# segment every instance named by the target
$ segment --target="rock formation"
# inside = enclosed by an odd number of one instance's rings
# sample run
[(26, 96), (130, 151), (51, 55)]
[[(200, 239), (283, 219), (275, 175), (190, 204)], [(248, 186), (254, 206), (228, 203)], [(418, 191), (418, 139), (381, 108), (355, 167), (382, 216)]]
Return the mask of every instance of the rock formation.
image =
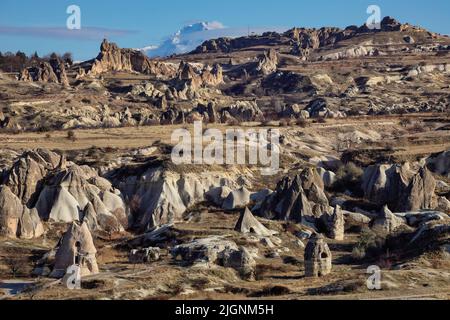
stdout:
[(222, 207), (223, 203), (228, 196), (233, 190), (227, 186), (223, 186), (221, 187), (214, 188), (207, 192), (206, 195), (207, 200), (211, 202), (215, 205), (219, 207)]
[(372, 229), (378, 232), (386, 234), (390, 234), (396, 231), (400, 226), (404, 224), (404, 220), (402, 218), (398, 217), (389, 210), (388, 206), (384, 206), (381, 212), (371, 223)]
[(223, 202), (222, 208), (226, 210), (232, 210), (240, 208), (247, 206), (250, 202), (250, 198), (251, 194), (245, 187), (242, 187), (242, 188), (232, 191)]
[(121, 49), (114, 43), (109, 43), (106, 39), (101, 43), (100, 52), (96, 59), (93, 62), (88, 74), (94, 76), (100, 75), (106, 72), (136, 72), (146, 74), (159, 76), (163, 78), (170, 78), (175, 76), (176, 70), (172, 65), (150, 59), (144, 55), (141, 51), (129, 49)]
[(327, 275), (331, 273), (332, 269), (332, 255), (330, 250), (322, 235), (314, 234), (310, 239), (305, 249), (304, 258), (305, 269), (305, 273), (306, 277), (322, 277)]
[(308, 93), (312, 94), (317, 92), (317, 88), (313, 84), (309, 76), (302, 75), (298, 73), (287, 71), (280, 71), (271, 74), (264, 78), (262, 82), (262, 86), (266, 91), (267, 94), (291, 93)]
[(223, 262), (223, 266), (227, 268), (232, 268), (238, 271), (241, 277), (242, 278), (248, 281), (252, 281), (255, 280), (256, 274), (256, 262), (249, 252), (245, 247), (240, 247), (240, 250), (234, 250), (228, 249), (223, 252), (223, 256), (222, 260)]
[(49, 277), (58, 278), (62, 278), (66, 274), (67, 268), (73, 265), (78, 265), (81, 269), (81, 276), (85, 276), (97, 274), (99, 271), (96, 259), (96, 255), (97, 251), (94, 245), (93, 239), (88, 227), (85, 223), (80, 224), (76, 223), (72, 223), (60, 241), (57, 248), (55, 259), (55, 263), (52, 271)]
[(334, 172), (327, 170), (326, 170), (323, 168), (318, 168), (317, 170), (323, 181), (325, 186), (326, 187), (328, 188), (333, 186), (336, 181), (336, 175)]
[(344, 214), (340, 206), (337, 205), (334, 210), (333, 214), (329, 217), (327, 225), (328, 232), (327, 233), (328, 237), (331, 239), (339, 241), (343, 241), (344, 239), (345, 225)]
[(151, 248), (136, 249), (132, 250), (129, 255), (129, 259), (130, 263), (139, 264), (145, 263), (149, 263), (157, 261), (160, 259), (160, 250), (159, 248), (155, 248), (149, 247)]
[(305, 110), (307, 110), (312, 118), (344, 118), (346, 117), (345, 113), (338, 111), (332, 111), (330, 108), (330, 103), (327, 99), (323, 98), (319, 98), (311, 101), (308, 105)]
[(64, 62), (57, 58), (53, 58), (48, 62), (44, 61), (40, 63), (40, 65), (36, 67), (32, 67), (23, 69), (19, 78), (21, 81), (30, 82), (53, 83), (59, 83), (66, 87), (70, 86), (65, 67)]
[(182, 218), (182, 214), (190, 207), (196, 204), (206, 200), (206, 194), (210, 191), (221, 186), (228, 185), (232, 187), (237, 186), (232, 180), (232, 176), (226, 173), (220, 172), (188, 173), (181, 173), (164, 168), (163, 166), (146, 164), (139, 170), (130, 171), (126, 168), (118, 170), (112, 174), (111, 179), (116, 187), (120, 189), (127, 200), (136, 199), (134, 208), (132, 208), (132, 214), (135, 218), (134, 222), (134, 226), (141, 229), (148, 229), (157, 226), (178, 221)]
[(179, 81), (184, 81), (195, 90), (203, 86), (217, 86), (223, 82), (223, 71), (220, 65), (216, 64), (211, 68), (207, 66), (199, 72), (196, 71), (194, 67), (190, 64), (182, 61), (179, 66), (178, 73), (176, 79)]
[[(9, 221), (9, 235), (13, 233), (25, 238), (38, 237), (43, 233), (41, 221), (49, 221), (67, 223), (76, 221), (80, 222), (85, 221), (92, 230), (104, 230), (110, 232), (117, 232), (122, 231), (127, 227), (128, 221), (125, 205), (122, 199), (120, 191), (114, 189), (108, 181), (99, 177), (96, 171), (86, 166), (79, 166), (65, 161), (64, 157), (47, 150), (39, 149), (26, 152), (20, 156), (6, 173), (4, 184), (1, 188), (4, 201), (0, 201), (0, 212), (4, 212), (5, 219)], [(14, 226), (17, 218), (19, 232), (16, 232)], [(15, 208), (13, 215), (9, 208)]]
[(443, 176), (450, 177), (450, 150), (449, 150), (430, 157), (427, 160), (427, 165), (430, 170), (434, 172)]
[(224, 239), (220, 237), (210, 237), (212, 238), (199, 239), (192, 242), (176, 246), (171, 252), (171, 253), (174, 258), (180, 258), (186, 263), (199, 266), (204, 265), (208, 267), (215, 265), (222, 266), (228, 268), (232, 268), (236, 270), (240, 273), (241, 277), (247, 280), (253, 280), (255, 276), (256, 261), (244, 247), (238, 248), (235, 242)]
[(31, 210), (24, 206), (18, 197), (13, 193), (9, 187), (5, 186), (0, 186), (0, 234), (10, 238), (14, 238), (18, 237), (24, 239), (38, 238), (44, 234), (44, 228), (37, 212), (34, 208)]
[(268, 75), (273, 73), (277, 71), (278, 63), (278, 58), (277, 53), (274, 49), (270, 49), (269, 51), (264, 53), (263, 55), (258, 58), (258, 65), (256, 66), (256, 70), (257, 72), (262, 74), (263, 75)]
[(366, 198), (371, 201), (379, 205), (389, 205), (389, 207), (398, 212), (414, 211), (422, 209), (433, 209), (437, 206), (435, 193), (436, 183), (434, 178), (427, 168), (422, 167), (415, 169), (408, 163), (401, 165), (379, 165), (371, 166), (366, 169), (364, 174), (362, 187)]
[(274, 193), (268, 196), (261, 206), (259, 213), (260, 216), (271, 219), (288, 220), (299, 222), (306, 221), (315, 223), (316, 219), (320, 219), (323, 214), (331, 213), (332, 208), (330, 206), (324, 191), (324, 184), (316, 169), (312, 168), (307, 168), (300, 173), (293, 177), (285, 177), (279, 182)]
[(349, 26), (344, 29), (329, 27), (323, 27), (318, 29), (302, 28), (293, 28), (283, 33), (269, 32), (257, 37), (252, 36), (233, 38), (219, 38), (206, 41), (191, 53), (202, 53), (215, 52), (228, 53), (250, 47), (254, 47), (274, 45), (282, 45), (295, 47), (295, 53), (306, 53), (310, 50), (318, 49), (327, 46), (335, 45), (339, 42), (353, 38), (367, 33), (401, 31), (407, 31), (414, 28), (407, 24), (403, 24), (390, 17), (385, 17), (380, 24), (381, 30), (371, 30), (365, 24), (361, 26)]
[(235, 103), (229, 106), (222, 108), (220, 112), (221, 123), (226, 123), (230, 121), (230, 120), (234, 120), (240, 122), (263, 121), (265, 116), (258, 106), (255, 101), (236, 101)]
[(245, 208), (238, 221), (235, 227), (235, 231), (246, 234), (247, 233), (254, 234), (259, 236), (266, 237), (274, 235), (276, 232), (269, 230), (256, 219), (248, 208)]

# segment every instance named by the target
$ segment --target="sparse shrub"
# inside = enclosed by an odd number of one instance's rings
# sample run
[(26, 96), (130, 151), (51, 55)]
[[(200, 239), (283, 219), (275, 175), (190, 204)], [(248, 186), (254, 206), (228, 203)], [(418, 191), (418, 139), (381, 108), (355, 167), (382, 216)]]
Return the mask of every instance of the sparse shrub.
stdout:
[(73, 142), (76, 141), (77, 137), (76, 139), (76, 135), (74, 131), (73, 130), (69, 130), (67, 133), (67, 139)]
[(355, 193), (359, 192), (361, 180), (364, 172), (362, 169), (352, 162), (349, 162), (339, 168), (336, 174), (336, 181), (334, 187), (336, 190), (341, 191), (349, 190)]
[(416, 123), (410, 130), (411, 132), (416, 133), (421, 133), (426, 131), (425, 127), (424, 127), (423, 123)]
[(45, 136), (46, 139), (51, 139), (51, 136), (48, 132)]
[(321, 124), (323, 124), (327, 123), (327, 119), (325, 117), (321, 117), (317, 119), (317, 122)]
[(51, 127), (49, 125), (45, 124), (41, 124), (38, 129), (38, 132), (43, 133), (51, 131)]
[(227, 123), (228, 126), (237, 126), (239, 125), (239, 121), (237, 119), (233, 118), (232, 118), (228, 120)]
[(24, 273), (24, 269), (26, 265), (26, 259), (21, 257), (19, 256), (21, 255), (15, 255), (17, 256), (13, 256), (5, 258), (5, 263), (8, 267), (9, 271), (14, 278)]
[(270, 286), (266, 287), (259, 291), (253, 293), (248, 296), (253, 297), (261, 297), (276, 296), (280, 296), (287, 295), (291, 293), (291, 291), (288, 287), (277, 285), (273, 286)]
[(289, 124), (287, 120), (283, 119), (279, 121), (279, 126), (282, 127), (287, 127)]
[(385, 238), (377, 234), (370, 229), (366, 228), (362, 230), (362, 231), (358, 239), (358, 241), (355, 245), (352, 251), (352, 257), (356, 260), (361, 260), (367, 258), (372, 258), (377, 256), (381, 254), (383, 250), (385, 243)]
[(407, 118), (403, 118), (402, 120), (401, 118), (400, 125), (403, 127), (407, 127), (411, 125), (412, 124), (411, 120)]
[(300, 118), (296, 120), (297, 127), (298, 126), (302, 128), (306, 128), (308, 125), (308, 124), (307, 120), (303, 119), (304, 118)]

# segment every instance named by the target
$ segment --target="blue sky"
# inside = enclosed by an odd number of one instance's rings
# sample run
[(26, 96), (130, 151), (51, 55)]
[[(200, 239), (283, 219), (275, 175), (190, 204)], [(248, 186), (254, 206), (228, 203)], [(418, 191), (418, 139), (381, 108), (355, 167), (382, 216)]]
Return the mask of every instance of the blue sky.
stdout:
[[(163, 39), (187, 24), (200, 21), (218, 21), (230, 28), (271, 29), (277, 28), (334, 26), (343, 27), (354, 24), (361, 25), (369, 18), (366, 12), (368, 5), (375, 4), (381, 6), (382, 16), (390, 15), (401, 21), (419, 25), (436, 32), (450, 34), (450, 0), (374, 0), (370, 1), (360, 0), (210, 0), (68, 0), (0, 0), (0, 52), (21, 50), (27, 53), (37, 52), (42, 55), (55, 51), (62, 53), (68, 51), (73, 53), (76, 59), (88, 59), (96, 56), (101, 38), (106, 34), (110, 40), (116, 41), (121, 47), (139, 48), (158, 43)], [(65, 30), (67, 17), (66, 8), (73, 3), (81, 8), (83, 34), (69, 33)]]

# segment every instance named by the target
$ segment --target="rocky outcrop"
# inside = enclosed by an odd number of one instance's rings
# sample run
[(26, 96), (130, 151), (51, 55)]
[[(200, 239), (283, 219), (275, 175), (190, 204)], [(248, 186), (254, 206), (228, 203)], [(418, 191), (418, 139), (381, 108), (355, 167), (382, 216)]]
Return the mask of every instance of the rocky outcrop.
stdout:
[(248, 233), (257, 235), (258, 236), (266, 237), (274, 235), (276, 232), (269, 230), (256, 219), (248, 208), (245, 208), (238, 221), (235, 227), (235, 231), (246, 234)]
[(443, 176), (450, 177), (450, 150), (449, 150), (430, 157), (427, 160), (427, 165), (430, 170), (438, 174)]
[(199, 266), (204, 265), (208, 267), (215, 265), (222, 266), (228, 268), (232, 268), (236, 270), (240, 273), (241, 277), (247, 280), (253, 280), (255, 276), (256, 261), (244, 247), (238, 248), (235, 242), (224, 239), (220, 237), (210, 237), (212, 238), (199, 239), (192, 242), (176, 246), (171, 252), (172, 256), (175, 258), (180, 258), (186, 263)]
[(381, 31), (387, 31), (385, 32), (395, 31), (399, 31), (407, 29), (406, 28), (406, 24), (405, 26), (403, 25), (395, 19), (389, 16), (387, 16), (383, 18), (380, 24), (381, 26)]
[(206, 66), (202, 72), (201, 76), (203, 83), (203, 85), (207, 86), (211, 86), (213, 87), (221, 84), (224, 82), (223, 75), (223, 68), (218, 64), (214, 64), (212, 68), (208, 66)]
[(308, 93), (312, 94), (317, 92), (317, 88), (315, 88), (311, 80), (308, 76), (305, 76), (297, 73), (284, 71), (273, 73), (266, 77), (262, 82), (262, 87), (266, 90), (267, 94), (292, 93)]
[(19, 78), (21, 81), (30, 82), (53, 83), (57, 83), (61, 84), (66, 87), (70, 86), (65, 67), (63, 60), (62, 62), (59, 58), (54, 58), (48, 62), (44, 61), (39, 64), (39, 66), (27, 68), (23, 69)]
[(203, 122), (206, 123), (219, 123), (220, 121), (220, 117), (218, 112), (216, 109), (216, 105), (212, 102), (210, 102), (206, 105), (202, 104), (198, 104), (197, 107), (192, 110), (192, 112), (197, 113), (201, 116)]
[(230, 188), (226, 186), (222, 186), (220, 187), (214, 188), (207, 192), (206, 195), (206, 199), (211, 202), (218, 207), (222, 207), (223, 203), (225, 200), (233, 190)]
[(160, 248), (155, 247), (155, 248), (150, 247), (150, 248), (137, 249), (131, 250), (130, 254), (129, 255), (129, 259), (130, 263), (136, 264), (140, 264), (151, 263), (159, 260), (160, 258), (161, 252)]
[(41, 217), (45, 220), (68, 223), (74, 221), (85, 221), (92, 230), (102, 230), (114, 232), (121, 232), (127, 227), (128, 219), (124, 202), (119, 191), (112, 188), (111, 184), (103, 183), (108, 181), (98, 179), (97, 173), (88, 167), (81, 167), (74, 165), (53, 175), (47, 176), (46, 181), (40, 194), (35, 206)]
[(336, 175), (334, 172), (327, 170), (323, 168), (318, 168), (317, 170), (323, 181), (325, 186), (326, 187), (328, 188), (333, 186), (337, 179), (336, 180)]
[(85, 223), (80, 224), (72, 223), (58, 244), (56, 251), (55, 262), (50, 277), (57, 278), (62, 278), (66, 274), (67, 268), (74, 265), (78, 265), (81, 269), (80, 272), (82, 276), (87, 276), (99, 273), (96, 257), (97, 250), (94, 245), (93, 239), (88, 227)]
[(252, 101), (236, 101), (235, 103), (229, 106), (225, 107), (220, 110), (220, 117), (222, 123), (226, 123), (232, 120), (239, 122), (243, 122), (262, 121), (264, 120), (264, 115), (258, 106), (256, 102)]
[(390, 234), (394, 232), (401, 226), (406, 222), (403, 219), (395, 215), (389, 210), (388, 206), (384, 206), (381, 212), (371, 223), (372, 229), (379, 233)]
[(368, 167), (365, 171), (363, 178), (362, 188), (367, 199), (379, 205), (387, 205), (392, 209), (398, 212), (414, 211), (422, 209), (434, 209), (436, 206), (436, 198), (435, 194), (436, 182), (434, 178), (428, 169), (423, 167), (415, 169), (408, 163), (401, 165), (377, 165)]
[(223, 202), (222, 207), (225, 210), (232, 210), (245, 207), (246, 206), (250, 203), (250, 199), (251, 193), (244, 187), (241, 188), (233, 191), (232, 191)]
[[(7, 218), (10, 232), (25, 238), (39, 237), (43, 232), (41, 221), (51, 221), (59, 223), (84, 222), (93, 230), (104, 230), (110, 232), (121, 232), (128, 226), (128, 219), (125, 206), (120, 191), (114, 189), (108, 181), (98, 176), (96, 171), (86, 166), (79, 166), (66, 161), (64, 157), (47, 150), (38, 149), (26, 152), (20, 156), (6, 174), (5, 183), (1, 188), (4, 201), (0, 202), (0, 212), (4, 212)], [(14, 208), (14, 215), (10, 213), (10, 208)]]
[(269, 51), (264, 53), (263, 55), (258, 58), (258, 64), (256, 67), (256, 72), (261, 74), (264, 75), (268, 75), (273, 73), (277, 71), (278, 65), (278, 57), (277, 53), (274, 49), (270, 49)]
[(293, 28), (283, 33), (267, 32), (258, 36), (251, 36), (235, 38), (219, 38), (206, 41), (191, 53), (198, 53), (196, 54), (218, 52), (227, 53), (251, 47), (284, 46), (289, 46), (293, 48), (293, 54), (298, 55), (301, 53), (301, 57), (308, 57), (310, 51), (322, 48), (328, 46), (332, 46), (342, 41), (366, 34), (382, 32), (387, 32), (400, 31), (405, 32), (413, 29), (417, 30), (417, 27), (413, 27), (407, 24), (402, 24), (389, 16), (381, 20), (380, 29), (369, 29), (365, 24), (361, 26), (349, 26), (344, 29), (331, 27), (313, 28)]
[(128, 202), (132, 202), (132, 215), (134, 219), (133, 223), (136, 228), (143, 229), (148, 229), (157, 226), (178, 221), (182, 218), (182, 214), (190, 207), (207, 199), (206, 194), (210, 191), (221, 186), (227, 185), (233, 187), (237, 187), (233, 181), (233, 175), (223, 172), (182, 173), (170, 170), (158, 165), (151, 165), (147, 164), (138, 170), (127, 170), (126, 167), (118, 170), (111, 175), (111, 179), (116, 187), (121, 190)]
[(358, 46), (352, 47), (318, 56), (313, 61), (329, 61), (345, 59), (350, 59), (364, 57), (372, 57), (377, 56), (386, 55), (386, 53), (382, 52), (378, 49), (371, 46), (365, 46), (361, 45), (363, 46)]
[(256, 274), (256, 262), (252, 256), (249, 252), (245, 247), (240, 247), (240, 250), (232, 250), (228, 249), (224, 251), (223, 256), (223, 266), (226, 268), (232, 268), (239, 272), (242, 279), (249, 281), (255, 280)]
[(330, 249), (325, 241), (323, 236), (314, 234), (310, 239), (305, 249), (304, 257), (305, 271), (305, 277), (322, 277), (327, 275), (331, 273), (332, 269), (332, 255)]
[(43, 149), (38, 149), (24, 152), (14, 163), (8, 171), (5, 181), (5, 185), (9, 187), (14, 194), (25, 204), (30, 206), (34, 204), (37, 199), (37, 195), (40, 191), (44, 179), (49, 172), (57, 168), (61, 161), (61, 156), (53, 152)]
[(285, 177), (279, 182), (274, 193), (268, 196), (261, 205), (259, 212), (260, 216), (271, 219), (288, 220), (299, 222), (309, 222), (314, 223), (325, 214), (331, 214), (332, 210), (324, 191), (324, 184), (316, 169), (309, 168), (304, 170), (300, 173), (293, 177)]
[(307, 105), (308, 106), (304, 109), (309, 112), (311, 118), (345, 118), (346, 114), (344, 112), (338, 111), (332, 111), (331, 108), (331, 104), (327, 99), (323, 98), (318, 98), (313, 100)]
[(135, 72), (158, 76), (162, 78), (171, 78), (175, 76), (176, 70), (172, 65), (154, 60), (152, 60), (145, 56), (141, 51), (129, 49), (120, 49), (115, 43), (111, 43), (104, 39), (100, 48), (100, 52), (96, 59), (93, 61), (88, 73), (89, 75), (96, 76), (106, 72)]
[[(337, 205), (334, 210), (333, 214), (328, 218), (326, 222), (327, 232), (327, 236), (331, 239), (339, 241), (343, 241), (345, 237), (345, 224), (344, 213), (340, 206)], [(322, 216), (327, 218), (327, 215)]]
[(24, 206), (18, 197), (6, 186), (0, 186), (0, 234), (9, 238), (14, 238), (18, 237), (24, 239), (38, 238), (44, 234), (44, 228), (39, 217), (36, 210), (31, 210)]
[(182, 61), (179, 66), (178, 73), (176, 79), (179, 81), (183, 81), (188, 83), (192, 88), (197, 89), (204, 86), (216, 86), (223, 83), (223, 72), (222, 68), (219, 64), (215, 64), (212, 68), (207, 66), (199, 72), (196, 71), (194, 67), (190, 64)]

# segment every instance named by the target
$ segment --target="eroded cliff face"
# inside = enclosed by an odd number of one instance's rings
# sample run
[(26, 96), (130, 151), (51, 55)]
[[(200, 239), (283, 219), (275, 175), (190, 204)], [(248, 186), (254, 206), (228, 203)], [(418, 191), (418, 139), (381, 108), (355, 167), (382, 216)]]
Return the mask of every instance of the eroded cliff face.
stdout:
[(330, 205), (325, 193), (323, 181), (316, 169), (309, 168), (292, 177), (288, 176), (284, 177), (277, 185), (275, 192), (267, 197), (263, 202), (259, 210), (259, 215), (266, 218), (300, 222), (309, 222), (313, 223), (324, 215), (332, 215), (333, 209)]
[(155, 165), (147, 168), (143, 167), (134, 172), (120, 169), (111, 175), (110, 179), (117, 188), (120, 189), (129, 204), (132, 217), (133, 217), (133, 227), (139, 229), (144, 230), (169, 223), (173, 223), (182, 220), (182, 215), (191, 207), (206, 200), (208, 192), (216, 188), (223, 186), (236, 187), (238, 186), (236, 173), (225, 172), (221, 171), (188, 172), (183, 173), (168, 169), (163, 166)]
[(96, 76), (106, 72), (116, 71), (119, 72), (135, 72), (169, 78), (174, 77), (176, 73), (176, 69), (173, 65), (153, 60), (147, 57), (141, 52), (136, 50), (119, 48), (115, 43), (110, 43), (105, 39), (102, 43), (100, 49), (100, 53), (94, 61), (88, 73), (89, 75)]
[(94, 169), (86, 166), (79, 166), (70, 162), (66, 162), (64, 157), (50, 151), (41, 149), (26, 152), (19, 157), (7, 173), (5, 179), (0, 187), (0, 228), (7, 237), (33, 238), (41, 236), (44, 231), (41, 222), (48, 221), (59, 223), (86, 222), (91, 230), (122, 231), (128, 226), (128, 220), (125, 203), (119, 190), (113, 188), (110, 182), (100, 177)]
[(333, 27), (323, 27), (319, 29), (311, 28), (293, 28), (283, 33), (269, 32), (257, 37), (221, 38), (206, 41), (192, 52), (196, 54), (211, 52), (220, 52), (227, 53), (249, 47), (275, 45), (293, 45), (298, 53), (303, 56), (308, 56), (309, 50), (313, 50), (330, 45), (333, 45), (341, 41), (365, 34), (377, 32), (385, 32), (408, 31), (413, 29), (421, 30), (408, 24), (403, 24), (390, 17), (385, 17), (380, 24), (380, 29), (371, 30), (366, 25), (360, 26), (349, 26), (344, 29)]
[(63, 61), (56, 59), (52, 59), (48, 62), (43, 61), (37, 66), (32, 67), (23, 69), (19, 77), (20, 81), (30, 82), (53, 83), (57, 83), (61, 84), (66, 87), (69, 87), (69, 81), (67, 75), (65, 66)]
[(379, 205), (388, 205), (390, 209), (398, 212), (415, 211), (423, 209), (435, 209), (437, 205), (435, 193), (436, 181), (430, 171), (426, 167), (414, 168), (409, 162), (402, 165), (377, 165), (369, 167), (365, 170), (362, 187), (366, 198), (371, 201)]

